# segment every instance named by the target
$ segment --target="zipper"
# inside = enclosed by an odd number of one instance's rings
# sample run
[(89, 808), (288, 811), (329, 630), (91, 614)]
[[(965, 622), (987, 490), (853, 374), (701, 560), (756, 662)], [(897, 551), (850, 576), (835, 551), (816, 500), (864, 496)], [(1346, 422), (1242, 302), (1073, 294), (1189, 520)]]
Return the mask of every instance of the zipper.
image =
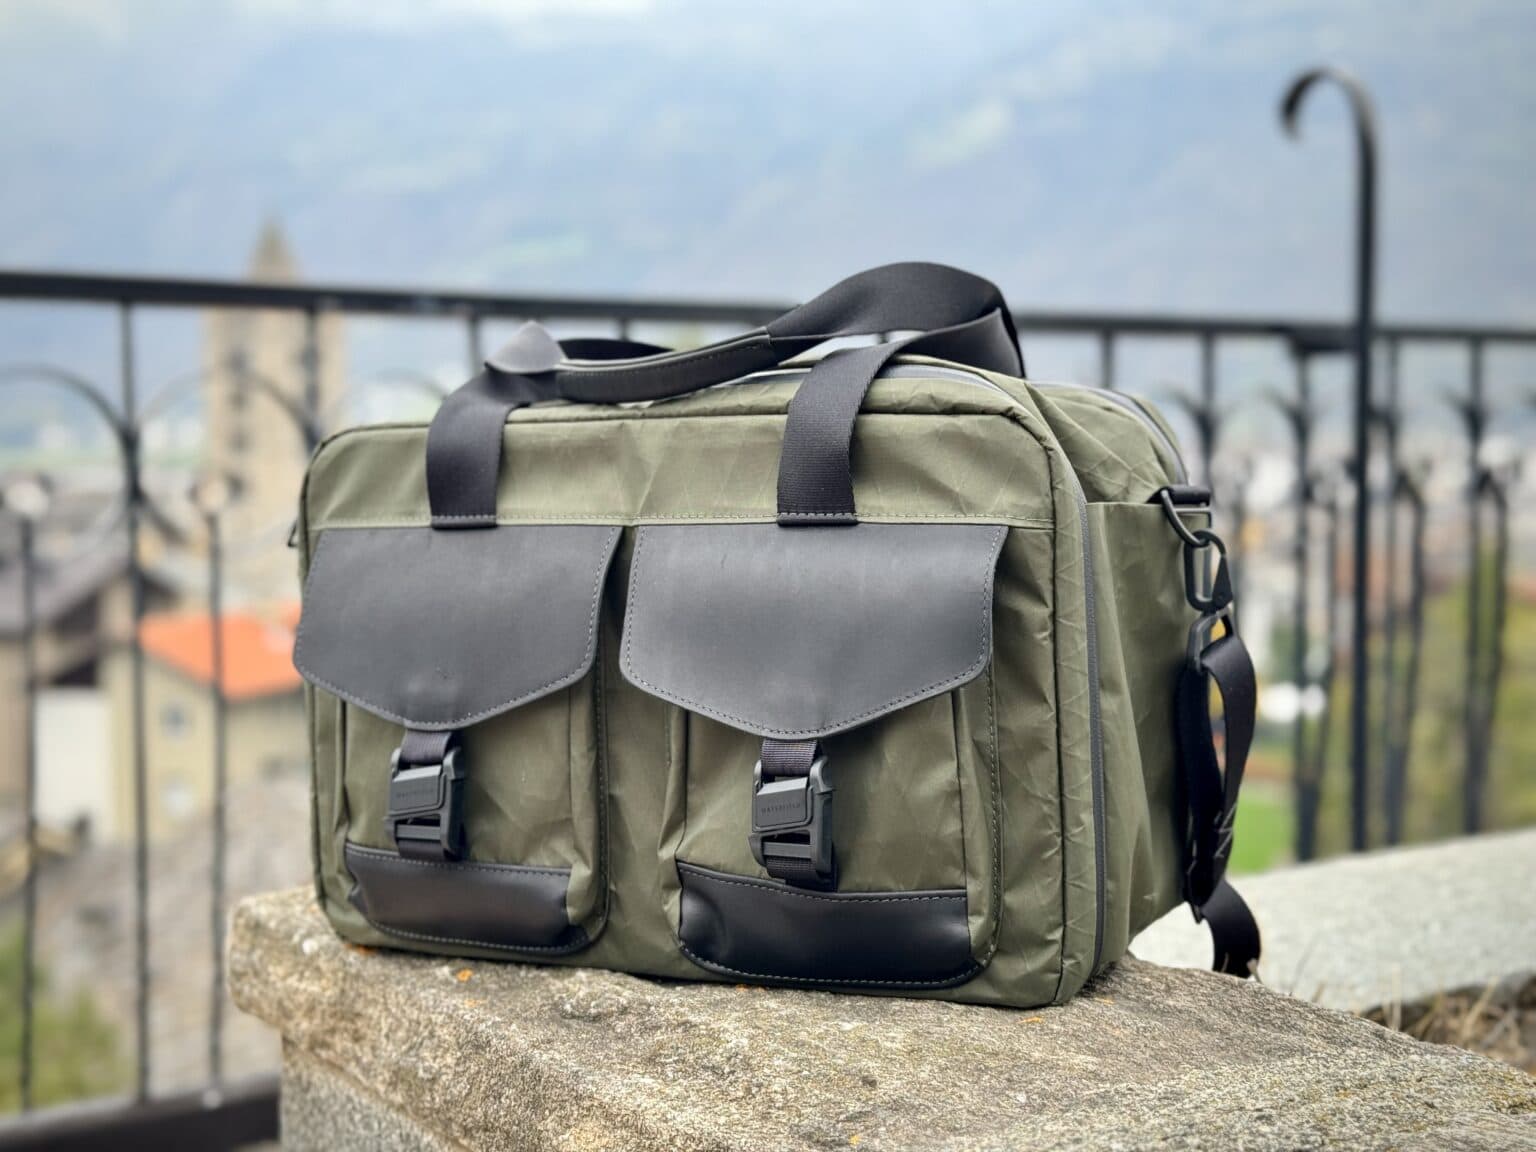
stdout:
[[(1093, 954), (1090, 976), (1101, 964), (1105, 929), (1107, 880), (1105, 788), (1095, 572), (1091, 527), (1085, 493), (1074, 469), (1068, 468), (1083, 544), (1085, 619), (1089, 689), (1091, 803), (1094, 828), (1096, 909)], [(879, 378), (949, 379), (970, 383), (1015, 401), (1009, 392), (982, 376), (962, 369), (914, 365), (893, 365), (880, 372)], [(1161, 428), (1128, 397), (1105, 390), (1084, 388), (1075, 385), (1051, 383), (1045, 387), (1083, 391), (1112, 398), (1152, 431), (1159, 441), (1167, 446), (1182, 481), (1183, 461)], [(804, 377), (809, 369), (775, 369), (757, 373), (743, 379)]]

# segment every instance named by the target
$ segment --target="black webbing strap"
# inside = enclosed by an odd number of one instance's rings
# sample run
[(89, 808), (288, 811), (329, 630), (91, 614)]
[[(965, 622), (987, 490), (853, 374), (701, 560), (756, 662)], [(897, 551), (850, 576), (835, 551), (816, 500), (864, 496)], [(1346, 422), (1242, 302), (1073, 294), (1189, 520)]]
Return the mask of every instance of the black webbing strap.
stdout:
[(431, 424), (427, 437), (426, 474), (432, 526), (438, 528), (494, 527), (496, 520), (496, 489), (500, 470), (503, 432), (507, 417), (514, 409), (557, 396), (549, 373), (564, 356), (561, 346), (542, 326), (531, 323), (522, 326), (507, 346), (487, 362), (484, 371), (445, 398)]
[(877, 345), (835, 351), (814, 365), (790, 402), (781, 452), (777, 492), (777, 519), (783, 525), (855, 523), (857, 519), (854, 501), (851, 450), (854, 427), (866, 393), (887, 362), (901, 352), (921, 353), (1022, 376), (1024, 369), (1011, 319), (1005, 309), (998, 309), (966, 324)]
[(1216, 886), (1211, 895), (1198, 910), (1199, 917), (1208, 926), (1213, 942), (1212, 970), (1243, 978), (1256, 975), (1262, 948), (1260, 933), (1256, 919), (1246, 903), (1232, 885), (1223, 879)]
[[(1231, 975), (1248, 976), (1254, 972), (1261, 952), (1257, 924), (1246, 905), (1224, 879), (1233, 841), (1233, 823), (1255, 724), (1257, 693), (1253, 665), (1246, 648), (1225, 615), (1226, 633), (1195, 651), (1182, 668), (1176, 694), (1177, 727), (1187, 820), (1185, 893), (1197, 919), (1210, 925), (1214, 943), (1214, 968)], [(1210, 689), (1213, 683), (1221, 697), (1225, 735), (1225, 768), (1219, 758)], [(1202, 632), (1216, 624), (1207, 616), (1194, 626)]]
[[(1231, 579), (1224, 542), (1207, 528), (1190, 529), (1181, 518), (1180, 512), (1208, 513), (1210, 490), (1188, 486), (1169, 486), (1154, 494), (1152, 503), (1160, 503), (1183, 548), (1183, 572), (1186, 600), (1200, 615), (1193, 624), (1175, 695), (1176, 733), (1183, 774), (1179, 782), (1181, 809), (1185, 815), (1185, 863), (1184, 894), (1198, 921), (1208, 924), (1213, 940), (1213, 969), (1240, 977), (1255, 975), (1261, 952), (1260, 931), (1250, 909), (1224, 877), (1232, 849), (1235, 814), (1256, 724), (1257, 686), (1251, 658), (1237, 631)], [(1212, 706), (1212, 685), (1221, 697), (1225, 756), (1218, 756), (1216, 719)], [(1202, 579), (1202, 560), (1210, 551), (1216, 559), (1208, 580)]]
[(1023, 373), (1012, 319), (999, 289), (984, 279), (940, 264), (906, 263), (883, 266), (848, 278), (822, 295), (758, 329), (701, 349), (673, 353), (630, 341), (557, 342), (538, 325), (526, 325), (503, 352), (489, 360), (484, 371), (445, 400), (433, 422), (427, 442), (427, 483), (434, 528), (493, 526), (504, 424), (513, 409), (552, 398), (594, 403), (627, 403), (682, 395), (768, 368), (835, 338), (895, 332), (917, 333), (898, 341), (831, 357), (811, 372), (792, 404), (783, 465), (791, 475), (781, 481), (779, 509), (785, 523), (849, 520), (853, 512), (847, 459), (854, 417), (871, 380), (890, 357), (903, 350), (933, 354), (981, 368)]
[(398, 763), (402, 766), (415, 767), (442, 764), (455, 734), (451, 731), (425, 731), (407, 728), (404, 733), (399, 749)]
[(819, 754), (819, 742), (813, 739), (805, 740), (783, 740), (767, 738), (762, 743), (759, 761), (765, 776), (780, 777), (796, 776), (803, 777), (808, 776), (811, 768)]

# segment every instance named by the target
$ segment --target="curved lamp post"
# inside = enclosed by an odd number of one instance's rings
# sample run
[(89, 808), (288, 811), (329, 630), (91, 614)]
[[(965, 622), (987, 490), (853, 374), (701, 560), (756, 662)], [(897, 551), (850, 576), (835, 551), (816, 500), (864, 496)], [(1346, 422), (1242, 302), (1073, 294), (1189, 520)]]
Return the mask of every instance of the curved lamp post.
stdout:
[(1365, 88), (1350, 74), (1326, 66), (1299, 75), (1287, 90), (1281, 108), (1282, 125), (1291, 136), (1297, 135), (1300, 109), (1310, 90), (1325, 82), (1341, 89), (1348, 99), (1355, 128), (1357, 155), (1357, 181), (1355, 273), (1353, 448), (1351, 474), (1355, 489), (1353, 586), (1351, 736), (1351, 846), (1359, 852), (1368, 846), (1369, 660), (1369, 593), (1371, 512), (1368, 483), (1372, 406), (1371, 357), (1375, 320), (1376, 189), (1377, 143), (1374, 110)]

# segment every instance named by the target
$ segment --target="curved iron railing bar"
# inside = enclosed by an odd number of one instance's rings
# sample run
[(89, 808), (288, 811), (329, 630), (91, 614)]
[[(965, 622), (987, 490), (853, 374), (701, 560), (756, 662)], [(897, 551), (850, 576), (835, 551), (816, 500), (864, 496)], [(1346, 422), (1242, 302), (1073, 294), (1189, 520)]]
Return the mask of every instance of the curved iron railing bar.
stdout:
[[(318, 422), (300, 403), (287, 394), (270, 376), (235, 362), (232, 357), (230, 362), (222, 366), (234, 388), (250, 387), (276, 404), (297, 428), (308, 444), (317, 443), (320, 438)], [(148, 399), (143, 407), (140, 422), (141, 428), (162, 417), (177, 398), (177, 394), (190, 386), (207, 382), (219, 373), (220, 366), (195, 370), (175, 377), (160, 386)]]
[(1483, 710), (1480, 698), (1486, 668), (1483, 596), (1484, 556), (1484, 510), (1489, 472), (1481, 459), (1489, 415), (1483, 389), (1483, 357), (1481, 344), (1472, 344), (1467, 391), (1461, 395), (1445, 389), (1446, 402), (1460, 419), (1467, 446), (1466, 522), (1468, 551), (1464, 656), (1466, 668), (1463, 707), (1464, 774), (1463, 779), (1463, 830), (1470, 834), (1481, 830), (1486, 769), (1486, 744), (1482, 736)]
[(1397, 658), (1400, 606), (1400, 552), (1398, 524), (1399, 479), (1402, 468), (1401, 456), (1400, 343), (1390, 338), (1386, 343), (1385, 400), (1373, 408), (1373, 425), (1384, 444), (1388, 489), (1384, 520), (1382, 638), (1380, 658), (1380, 707), (1378, 748), (1381, 759), (1380, 774), (1389, 844), (1398, 843), (1392, 837), (1393, 821), (1387, 796), (1391, 788), (1387, 763), (1393, 743), (1395, 721), (1392, 714), (1399, 689), (1397, 682), (1398, 664)]
[(1291, 745), (1293, 800), (1296, 815), (1294, 851), (1299, 862), (1312, 859), (1316, 852), (1316, 815), (1319, 804), (1318, 786), (1309, 776), (1306, 737), (1306, 717), (1301, 703), (1312, 678), (1308, 660), (1310, 649), (1310, 580), (1312, 564), (1310, 514), (1316, 498), (1311, 475), (1311, 457), (1316, 411), (1311, 399), (1310, 358), (1295, 355), (1296, 395), (1292, 399), (1272, 390), (1265, 395), (1290, 426), (1295, 452), (1294, 517), (1291, 556), (1295, 581), (1292, 614), (1292, 681), (1296, 695), (1296, 713), (1292, 722)]
[(372, 373), (358, 381), (359, 384), (375, 384), (408, 386), (424, 395), (439, 401), (446, 397), (452, 389), (428, 373), (409, 369), (387, 369)]
[[(158, 387), (144, 407), (141, 425), (145, 427), (166, 415), (181, 393), (190, 387), (217, 378), (222, 371), (232, 388), (251, 387), (259, 394), (273, 401), (294, 426), (310, 450), (323, 439), (322, 430), (328, 423), (325, 417), (336, 414), (345, 402), (345, 396), (338, 397), (325, 411), (312, 414), (301, 404), (288, 395), (272, 377), (253, 369), (231, 357), (225, 364), (195, 370), (173, 377)], [(239, 560), (268, 550), (273, 544), (286, 538), (290, 527), (288, 519), (284, 518), (245, 534), (233, 549), (224, 548), (226, 558)]]
[(1184, 412), (1194, 426), (1200, 446), (1202, 469), (1208, 483), (1214, 484), (1215, 457), (1225, 414), (1213, 401), (1203, 394), (1197, 396), (1186, 389), (1168, 386), (1168, 395), (1171, 401)]
[(1320, 475), (1313, 478), (1309, 486), (1317, 495), (1315, 505), (1323, 511), (1326, 531), (1323, 562), (1324, 584), (1324, 662), (1313, 683), (1321, 693), (1320, 709), (1313, 729), (1309, 747), (1305, 738), (1306, 726), (1305, 710), (1301, 711), (1303, 759), (1308, 782), (1307, 795), (1309, 807), (1304, 814), (1311, 828), (1312, 850), (1316, 851), (1316, 833), (1322, 798), (1322, 786), (1331, 750), (1334, 687), (1336, 681), (1339, 645), (1339, 622), (1337, 576), (1342, 551), (1340, 542), (1342, 519), (1341, 483)]
[[(1492, 598), (1479, 666), (1468, 683), (1469, 721), (1473, 726), (1469, 733), (1469, 747), (1475, 747), (1477, 759), (1476, 795), (1468, 794), (1468, 816), (1477, 818), (1477, 830), (1481, 829), (1491, 765), (1492, 738), (1504, 665), (1508, 612), (1508, 584), (1510, 557), (1510, 544), (1508, 488), (1515, 472), (1512, 467), (1505, 476), (1495, 468), (1483, 469), (1477, 483), (1480, 506), (1490, 506), (1493, 513), (1494, 545), (1489, 574)], [(1480, 561), (1472, 578), (1482, 581), (1483, 565)]]
[(1351, 471), (1356, 490), (1354, 522), (1352, 677), (1350, 760), (1351, 779), (1350, 822), (1352, 849), (1362, 852), (1368, 845), (1369, 833), (1367, 817), (1370, 702), (1369, 694), (1370, 570), (1371, 499), (1369, 485), (1372, 348), (1375, 319), (1377, 133), (1373, 105), (1363, 85), (1348, 72), (1324, 66), (1303, 72), (1288, 86), (1279, 111), (1284, 130), (1293, 138), (1298, 136), (1300, 110), (1309, 93), (1319, 85), (1330, 84), (1342, 90), (1348, 101), (1356, 137), (1357, 169), (1355, 274), (1353, 448)]
[[(1421, 678), (1426, 599), (1426, 542), (1427, 506), (1424, 490), (1430, 466), (1426, 460), (1416, 470), (1401, 465), (1394, 479), (1394, 489), (1387, 513), (1394, 524), (1405, 505), (1409, 513), (1409, 553), (1406, 662), (1399, 661), (1399, 633), (1395, 626), (1384, 638), (1386, 666), (1394, 672), (1383, 688), (1384, 767), (1384, 801), (1387, 844), (1400, 844), (1405, 832), (1411, 741)], [(1401, 678), (1396, 675), (1400, 662), (1403, 666)]]
[[(148, 1094), (149, 1057), (148, 908), (148, 847), (144, 785), (145, 763), (143, 744), (143, 659), (141, 629), (144, 608), (143, 573), (138, 553), (139, 516), (149, 503), (141, 484), (139, 432), (132, 419), (131, 317), (125, 305), (120, 314), (124, 382), (125, 411), (109, 402), (104, 391), (86, 376), (54, 365), (29, 363), (0, 366), (0, 385), (40, 383), (60, 389), (86, 402), (111, 432), (122, 469), (122, 508), (128, 542), (127, 557), (132, 603), (129, 649), (132, 668), (135, 812), (134, 857), (135, 897), (136, 1058), (136, 1097), (143, 1100)], [(24, 989), (24, 1029), (29, 1032), (35, 1013), (30, 979)], [(30, 1105), (31, 1054), (22, 1053), (23, 1096)], [(24, 925), (24, 949), (30, 952), (35, 946), (35, 924)], [(28, 851), (26, 883), (33, 884), (36, 865), (35, 854)], [(36, 821), (35, 795), (29, 794), (26, 819)]]
[(1252, 462), (1246, 459), (1226, 467), (1220, 480), (1213, 479), (1213, 487), (1231, 496), (1224, 495), (1222, 502), (1225, 507), (1230, 508), (1229, 563), (1235, 606), (1242, 605), (1243, 580), (1246, 566), (1246, 536), (1250, 515), (1249, 498), (1253, 475)]
[(120, 410), (108, 400), (105, 394), (93, 381), (81, 374), (55, 365), (39, 362), (19, 362), (0, 366), (0, 384), (13, 384), (29, 382), (41, 382), (63, 388), (89, 405), (119, 439), (132, 430)]

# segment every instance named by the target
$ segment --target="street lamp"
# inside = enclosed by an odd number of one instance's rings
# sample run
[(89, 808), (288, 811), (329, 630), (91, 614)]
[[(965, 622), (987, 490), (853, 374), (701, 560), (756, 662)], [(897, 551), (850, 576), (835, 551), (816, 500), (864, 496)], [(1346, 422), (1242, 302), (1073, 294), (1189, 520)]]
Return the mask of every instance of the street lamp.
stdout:
[(1372, 407), (1371, 358), (1375, 319), (1376, 180), (1377, 152), (1375, 117), (1371, 101), (1362, 84), (1348, 73), (1332, 68), (1317, 68), (1298, 75), (1286, 92), (1280, 111), (1283, 128), (1293, 137), (1297, 135), (1301, 105), (1314, 86), (1326, 82), (1343, 90), (1349, 102), (1356, 135), (1358, 173), (1355, 269), (1356, 302), (1353, 339), (1355, 370), (1353, 415), (1354, 451), (1351, 470), (1355, 490), (1353, 588), (1351, 733), (1351, 845), (1356, 852), (1366, 849), (1368, 840), (1367, 811), (1368, 786), (1369, 654), (1370, 537), (1369, 462)]
[(20, 1108), (26, 1112), (33, 1104), (32, 1076), (34, 1051), (38, 838), (37, 801), (37, 740), (36, 709), (38, 692), (35, 525), (45, 516), (51, 501), (51, 486), (43, 476), (23, 475), (10, 479), (0, 490), (0, 506), (15, 519), (18, 525), (23, 659), (23, 765), (25, 866), (23, 896), (23, 948), (21, 982), (22, 1017), (19, 1086)]

